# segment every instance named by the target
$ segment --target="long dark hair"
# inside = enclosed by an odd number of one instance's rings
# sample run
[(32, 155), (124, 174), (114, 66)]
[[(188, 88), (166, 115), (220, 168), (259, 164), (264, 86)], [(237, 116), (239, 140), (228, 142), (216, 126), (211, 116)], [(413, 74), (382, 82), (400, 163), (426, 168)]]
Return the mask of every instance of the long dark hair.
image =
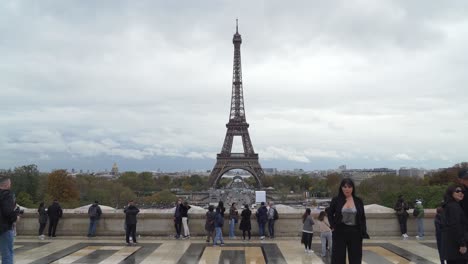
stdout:
[(344, 178), (341, 182), (339, 187), (338, 196), (339, 197), (343, 199), (345, 199), (345, 195), (343, 194), (342, 187), (346, 185), (349, 186), (351, 186), (353, 189), (352, 193), (353, 199), (355, 196), (355, 188), (356, 190), (354, 183), (352, 179), (348, 178)]
[(311, 209), (309, 208), (308, 207), (302, 216), (302, 222), (305, 222), (305, 220), (311, 213)]
[(318, 219), (319, 221), (323, 221), (325, 216), (326, 216), (326, 212), (325, 211), (321, 211), (319, 214)]
[(451, 185), (447, 188), (445, 193), (444, 196), (444, 203), (447, 203), (451, 201), (455, 201), (455, 200), (452, 195), (458, 187), (459, 188), (462, 190), (465, 190), (464, 186), (460, 184), (454, 184), (452, 185)]

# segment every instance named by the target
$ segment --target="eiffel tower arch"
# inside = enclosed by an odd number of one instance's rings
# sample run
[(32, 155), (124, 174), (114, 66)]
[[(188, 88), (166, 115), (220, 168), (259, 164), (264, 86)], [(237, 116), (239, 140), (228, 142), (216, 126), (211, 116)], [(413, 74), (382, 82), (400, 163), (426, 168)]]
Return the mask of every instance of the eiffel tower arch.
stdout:
[[(236, 22), (236, 32), (233, 37), (234, 51), (232, 89), (231, 104), (229, 122), (226, 124), (227, 130), (223, 146), (222, 145), (221, 153), (217, 154), (217, 160), (209, 178), (209, 184), (216, 188), (221, 177), (227, 172), (234, 169), (241, 169), (250, 173), (255, 179), (258, 188), (262, 188), (262, 181), (264, 177), (264, 173), (259, 161), (258, 154), (255, 153), (253, 147), (248, 131), (249, 125), (246, 120), (244, 104), (242, 78), (241, 57), (240, 46), (242, 42), (241, 36), (238, 32), (237, 19)], [(242, 138), (243, 153), (231, 153), (235, 135)]]

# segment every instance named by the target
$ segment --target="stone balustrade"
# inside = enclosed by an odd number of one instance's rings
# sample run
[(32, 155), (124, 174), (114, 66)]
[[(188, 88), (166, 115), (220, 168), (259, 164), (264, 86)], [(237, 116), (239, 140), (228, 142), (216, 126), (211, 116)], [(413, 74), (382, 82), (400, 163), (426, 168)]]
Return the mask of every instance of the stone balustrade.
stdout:
[[(173, 218), (173, 210), (169, 210), (143, 209), (138, 216), (137, 233), (143, 236), (172, 236), (175, 232)], [(384, 212), (377, 210), (366, 210), (368, 232), (370, 236), (400, 236), (399, 225), (395, 213), (391, 212)], [(81, 211), (66, 209), (58, 224), (57, 233), (58, 236), (73, 236), (86, 235), (88, 230), (89, 220), (87, 213), (83, 210)], [(124, 226), (125, 216), (122, 210), (104, 210), (102, 217), (98, 224), (97, 231), (97, 236), (113, 236), (124, 235)], [(301, 218), (302, 210), (298, 210), (295, 212), (283, 212), (279, 209), (279, 218), (276, 222), (275, 227), (275, 236), (280, 237), (290, 237), (299, 236), (302, 226)], [(37, 235), (39, 225), (38, 222), (38, 216), (35, 210), (28, 209), (17, 223), (17, 233), (20, 235)], [(189, 227), (192, 236), (201, 236), (205, 234), (205, 215), (204, 210), (195, 210), (189, 213)], [(424, 227), (426, 236), (433, 236), (435, 231), (433, 219), (435, 215), (435, 209), (425, 209)], [(409, 211), (408, 225), (408, 233), (411, 237), (416, 235), (416, 221)], [(258, 235), (258, 227), (255, 217), (252, 215), (252, 235)], [(224, 226), (224, 234), (228, 234), (229, 224), (226, 218)], [(317, 219), (318, 213), (313, 213), (314, 219)], [(236, 230), (237, 235), (241, 234), (241, 230)], [(46, 227), (45, 234), (47, 234), (48, 227)]]

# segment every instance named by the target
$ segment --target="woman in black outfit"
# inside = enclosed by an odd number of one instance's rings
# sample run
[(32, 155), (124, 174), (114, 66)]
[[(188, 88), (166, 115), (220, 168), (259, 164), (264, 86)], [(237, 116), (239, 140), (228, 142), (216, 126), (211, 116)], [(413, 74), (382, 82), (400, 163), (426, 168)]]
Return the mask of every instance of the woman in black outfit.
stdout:
[(341, 181), (338, 193), (338, 195), (332, 199), (328, 213), (328, 217), (331, 229), (333, 230), (332, 239), (332, 253), (331, 264), (342, 264), (346, 263), (346, 249), (348, 252), (348, 258), (349, 264), (360, 264), (362, 261), (362, 241), (369, 238), (367, 231), (365, 214), (363, 201), (355, 195), (355, 186), (353, 180), (346, 178)]
[(38, 218), (40, 226), (38, 231), (39, 239), (43, 240), (44, 238), (44, 230), (47, 223), (48, 217), (44, 203), (45, 202), (41, 202), (38, 208), (38, 210), (39, 218)]
[(251, 212), (248, 205), (246, 204), (245, 203), (243, 211), (241, 213), (241, 219), (239, 227), (239, 229), (243, 231), (243, 240), (246, 241), (246, 231), (248, 235), (248, 239), (250, 242), (251, 236)]
[(442, 259), (446, 260), (448, 264), (465, 264), (467, 256), (467, 243), (466, 239), (467, 233), (467, 221), (464, 212), (459, 203), (464, 197), (464, 188), (460, 185), (456, 184), (448, 187), (444, 196), (443, 212), (441, 215), (441, 243)]

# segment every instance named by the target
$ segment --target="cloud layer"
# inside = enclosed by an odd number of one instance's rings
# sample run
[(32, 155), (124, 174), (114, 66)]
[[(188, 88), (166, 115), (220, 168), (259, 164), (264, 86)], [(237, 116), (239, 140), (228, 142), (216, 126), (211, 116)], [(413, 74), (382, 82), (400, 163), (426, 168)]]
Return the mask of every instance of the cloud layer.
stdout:
[[(49, 1), (38, 2), (6, 1), (0, 3), (0, 99), (0, 169), (35, 162), (46, 169), (65, 167), (80, 159), (107, 159), (152, 161), (129, 170), (165, 168), (166, 164), (158, 164), (158, 159), (166, 157), (196, 160), (209, 170), (223, 142), (230, 105), (233, 49), (232, 38), (237, 16), (243, 43), (241, 47), (246, 114), (255, 151), (271, 167), (287, 168), (301, 166), (307, 169), (321, 169), (347, 163), (349, 167), (404, 166), (444, 167), (465, 160), (468, 155), (464, 142), (468, 128), (467, 79), (468, 56), (465, 51), (468, 41), (468, 4), (462, 1), (428, 3), (424, 1), (362, 1), (299, 1), (286, 5), (279, 1), (207, 2), (117, 1), (96, 3)], [(107, 167), (91, 163), (95, 167)]]

